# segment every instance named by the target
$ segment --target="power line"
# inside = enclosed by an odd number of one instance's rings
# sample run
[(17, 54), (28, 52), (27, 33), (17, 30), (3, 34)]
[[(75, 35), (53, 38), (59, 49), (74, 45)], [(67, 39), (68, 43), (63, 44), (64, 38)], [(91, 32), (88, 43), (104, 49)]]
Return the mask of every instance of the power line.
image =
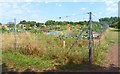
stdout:
[(59, 19), (69, 18), (75, 16), (84, 15), (88, 13), (80, 13), (78, 14), (74, 14), (68, 15), (60, 16), (49, 18), (44, 18), (47, 19), (52, 19), (59, 20), (57, 19), (61, 20)]

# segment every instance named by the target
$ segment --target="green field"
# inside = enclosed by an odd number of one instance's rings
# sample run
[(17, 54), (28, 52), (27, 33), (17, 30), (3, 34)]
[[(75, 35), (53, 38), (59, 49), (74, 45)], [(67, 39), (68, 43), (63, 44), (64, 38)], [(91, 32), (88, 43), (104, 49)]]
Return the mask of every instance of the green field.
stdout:
[(119, 36), (120, 34), (120, 30), (112, 28), (109, 29), (111, 30), (110, 33), (108, 35), (108, 41), (109, 39), (111, 43), (120, 44)]

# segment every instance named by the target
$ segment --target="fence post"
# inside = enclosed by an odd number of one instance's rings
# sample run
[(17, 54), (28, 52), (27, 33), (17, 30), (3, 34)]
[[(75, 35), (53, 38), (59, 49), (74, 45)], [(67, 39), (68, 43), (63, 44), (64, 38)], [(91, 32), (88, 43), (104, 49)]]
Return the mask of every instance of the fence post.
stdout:
[(16, 17), (14, 20), (14, 48), (16, 51)]
[(93, 37), (92, 32), (92, 14), (93, 13), (89, 12), (89, 18), (90, 16), (89, 20), (90, 18), (90, 23), (89, 36), (89, 63), (92, 64), (92, 35)]
[(63, 48), (65, 48), (65, 41), (63, 41)]

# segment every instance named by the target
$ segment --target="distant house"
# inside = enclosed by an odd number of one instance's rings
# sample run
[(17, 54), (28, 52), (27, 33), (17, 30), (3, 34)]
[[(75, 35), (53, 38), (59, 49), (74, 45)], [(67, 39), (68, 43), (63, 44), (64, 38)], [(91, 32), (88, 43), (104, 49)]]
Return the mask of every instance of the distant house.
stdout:
[(6, 25), (3, 25), (3, 27), (5, 30), (9, 30), (8, 24), (4, 24)]
[(70, 30), (71, 27), (70, 24), (67, 24), (66, 27), (67, 30)]
[(19, 26), (18, 27), (22, 29), (25, 29), (26, 27), (26, 25), (24, 24), (19, 24)]
[(93, 32), (93, 37), (96, 38), (100, 36), (100, 34), (98, 33)]

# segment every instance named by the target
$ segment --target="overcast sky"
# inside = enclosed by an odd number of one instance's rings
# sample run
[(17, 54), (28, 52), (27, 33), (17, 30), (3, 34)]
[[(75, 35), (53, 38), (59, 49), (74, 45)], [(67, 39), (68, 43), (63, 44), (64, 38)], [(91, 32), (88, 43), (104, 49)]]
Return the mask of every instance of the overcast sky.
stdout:
[[(17, 19), (17, 23), (22, 20), (32, 21), (43, 22), (44, 22), (50, 19), (52, 20), (56, 20), (63, 21), (63, 20), (68, 21), (73, 21), (88, 20), (89, 15), (86, 13), (91, 12), (93, 13), (93, 20), (97, 21), (100, 18), (105, 17), (118, 16), (118, 0), (103, 0), (99, 1), (95, 0), (89, 0), (89, 2), (85, 0), (84, 1), (80, 0), (72, 0), (68, 2), (68, 0), (60, 0), (62, 1), (56, 0), (51, 0), (51, 3), (50, 1), (42, 0), (35, 0), (37, 1), (29, 0), (15, 0), (17, 1), (12, 0), (8, 0), (4, 1), (0, 0), (0, 22), (4, 24), (8, 22), (13, 22), (14, 17), (15, 18)], [(61, 16), (61, 19), (58, 18)]]

